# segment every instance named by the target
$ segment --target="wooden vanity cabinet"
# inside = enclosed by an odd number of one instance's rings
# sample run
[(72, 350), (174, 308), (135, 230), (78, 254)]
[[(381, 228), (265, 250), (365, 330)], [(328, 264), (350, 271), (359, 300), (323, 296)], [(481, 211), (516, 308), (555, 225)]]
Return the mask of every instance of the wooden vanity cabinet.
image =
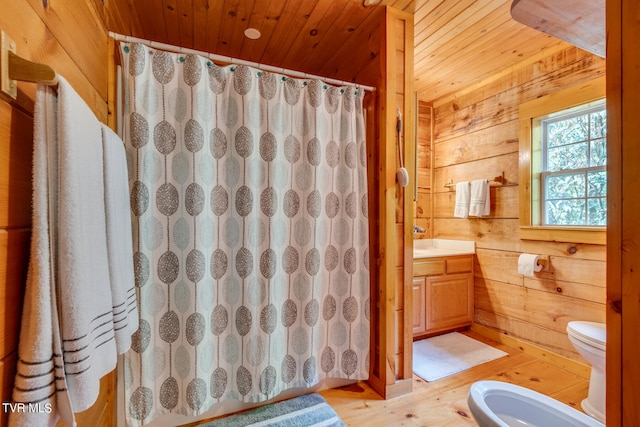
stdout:
[(412, 327), (413, 334), (414, 336), (422, 334), (426, 331), (426, 315), (425, 311), (426, 305), (426, 277), (414, 277), (412, 285), (413, 300)]
[(464, 255), (442, 258), (432, 258), (418, 259), (414, 261), (412, 290), (413, 294), (413, 323), (412, 328), (414, 337), (450, 330), (470, 325), (473, 319), (473, 290), (474, 286), (473, 273), (473, 255)]

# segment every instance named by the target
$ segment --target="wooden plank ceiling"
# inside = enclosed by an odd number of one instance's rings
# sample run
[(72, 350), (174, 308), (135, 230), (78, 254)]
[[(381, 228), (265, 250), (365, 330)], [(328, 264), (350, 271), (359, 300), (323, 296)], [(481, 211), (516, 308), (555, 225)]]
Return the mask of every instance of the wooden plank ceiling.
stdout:
[[(501, 72), (524, 60), (529, 60), (562, 44), (559, 40), (514, 21), (509, 14), (511, 0), (137, 0), (93, 0), (110, 31), (132, 36), (195, 49), (323, 76), (375, 86), (379, 77), (380, 15), (385, 5), (414, 14), (415, 30), (415, 66), (416, 88), (422, 100), (433, 101)], [(263, 36), (256, 40), (247, 39), (242, 32), (250, 26), (259, 29)]]

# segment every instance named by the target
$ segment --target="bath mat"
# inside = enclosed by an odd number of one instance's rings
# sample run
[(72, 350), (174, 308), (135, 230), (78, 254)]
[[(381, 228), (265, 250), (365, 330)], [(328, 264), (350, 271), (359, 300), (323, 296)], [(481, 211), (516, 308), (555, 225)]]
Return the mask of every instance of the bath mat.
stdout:
[(305, 426), (328, 427), (341, 427), (346, 425), (320, 394), (313, 393), (268, 405), (255, 409), (203, 424), (200, 427), (227, 427), (264, 426), (301, 427)]
[(472, 367), (507, 355), (507, 353), (459, 333), (451, 333), (413, 342), (413, 373), (427, 381), (433, 381), (468, 369)]

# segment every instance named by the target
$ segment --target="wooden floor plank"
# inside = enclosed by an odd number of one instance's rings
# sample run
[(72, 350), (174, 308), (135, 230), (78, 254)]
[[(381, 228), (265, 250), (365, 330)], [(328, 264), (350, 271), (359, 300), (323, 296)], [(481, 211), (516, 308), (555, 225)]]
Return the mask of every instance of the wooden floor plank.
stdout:
[(342, 388), (326, 390), (321, 393), (348, 426), (431, 426), (464, 427), (477, 425), (470, 412), (467, 402), (467, 393), (472, 383), (484, 379), (490, 379), (514, 383), (548, 395), (564, 403), (579, 409), (579, 402), (587, 395), (588, 381), (574, 374), (550, 364), (524, 352), (490, 340), (473, 331), (465, 331), (466, 335), (507, 352), (508, 356), (477, 366), (455, 375), (431, 382), (427, 382), (414, 376), (413, 393), (393, 399), (385, 401), (364, 382)]

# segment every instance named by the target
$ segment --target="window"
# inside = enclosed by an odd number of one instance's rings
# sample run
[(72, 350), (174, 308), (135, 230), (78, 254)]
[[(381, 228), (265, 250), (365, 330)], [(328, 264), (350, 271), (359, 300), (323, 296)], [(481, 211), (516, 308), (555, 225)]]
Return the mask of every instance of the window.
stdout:
[(603, 101), (598, 101), (595, 107), (589, 105), (577, 107), (577, 112), (564, 111), (558, 114), (535, 120), (541, 128), (541, 169), (540, 174), (541, 204), (541, 224), (553, 226), (606, 226), (606, 108)]
[(607, 181), (606, 170), (606, 115), (604, 77), (580, 86), (567, 89), (520, 105), (520, 235), (521, 239), (548, 240), (604, 244), (606, 240), (607, 209), (606, 204)]

